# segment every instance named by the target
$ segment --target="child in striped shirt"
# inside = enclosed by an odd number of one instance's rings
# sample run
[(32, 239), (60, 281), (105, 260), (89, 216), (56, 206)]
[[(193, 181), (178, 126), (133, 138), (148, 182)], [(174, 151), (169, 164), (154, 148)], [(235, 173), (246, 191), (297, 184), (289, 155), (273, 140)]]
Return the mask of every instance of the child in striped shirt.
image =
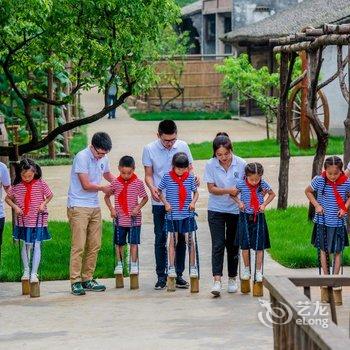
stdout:
[(334, 259), (333, 274), (339, 274), (341, 263), (341, 253), (345, 246), (349, 246), (349, 242), (345, 223), (345, 219), (350, 203), (350, 181), (343, 172), (343, 162), (338, 156), (327, 157), (324, 163), (324, 170), (322, 174), (313, 178), (311, 184), (305, 189), (305, 193), (311, 204), (315, 207), (314, 226), (312, 234), (312, 243), (316, 248), (320, 249), (320, 262), (324, 274), (330, 274), (327, 258), (328, 253), (334, 254)]
[[(177, 277), (174, 264), (175, 256), (175, 246), (178, 234), (184, 235), (188, 245), (194, 247), (193, 237), (189, 242), (188, 233), (197, 229), (197, 227), (194, 216), (195, 205), (198, 199), (198, 193), (194, 175), (189, 172), (189, 159), (185, 152), (178, 152), (173, 156), (172, 163), (172, 170), (164, 175), (158, 187), (160, 199), (165, 206), (166, 213), (166, 226), (167, 232), (175, 233), (169, 237), (169, 260), (168, 277)], [(190, 277), (198, 277), (198, 271), (195, 262), (195, 249), (190, 249)], [(165, 190), (165, 197), (162, 192)]]
[[(52, 192), (44, 180), (42, 180), (42, 172), (40, 166), (36, 164), (33, 160), (27, 158), (20, 161), (16, 166), (16, 173), (13, 185), (6, 196), (5, 200), (12, 208), (15, 212), (16, 216), (16, 221), (13, 234), (15, 240), (22, 240), (24, 243), (22, 247), (21, 256), (24, 269), (22, 280), (26, 280), (30, 279), (31, 284), (39, 282), (37, 273), (41, 258), (41, 241), (52, 239), (51, 238), (47, 228), (48, 224), (48, 214), (46, 206), (53, 196)], [(33, 258), (30, 272), (31, 251), (33, 248)]]
[[(135, 162), (132, 156), (123, 156), (120, 160), (118, 165), (119, 175), (110, 185), (111, 194), (105, 195), (105, 201), (110, 211), (111, 217), (116, 219), (116, 224), (114, 228), (114, 243), (116, 247), (116, 252), (117, 264), (113, 274), (122, 274), (123, 270), (122, 260), (123, 254), (123, 248), (126, 244), (127, 235), (130, 246), (131, 261), (130, 274), (138, 274), (138, 245), (140, 244), (141, 222), (142, 218), (141, 213), (141, 208), (147, 203), (148, 197), (143, 182), (135, 175)], [(115, 201), (113, 206), (110, 199), (110, 195), (114, 195)]]
[(262, 269), (263, 251), (270, 247), (269, 233), (264, 213), (266, 206), (274, 199), (275, 195), (270, 186), (262, 177), (264, 171), (263, 166), (259, 163), (248, 163), (245, 168), (245, 176), (244, 180), (239, 180), (236, 186), (241, 199), (234, 197), (242, 213), (240, 214), (237, 237), (239, 241), (239, 245), (242, 250), (242, 254), (244, 266), (241, 278), (247, 281), (250, 277), (250, 271), (249, 250), (252, 249), (256, 251), (256, 268), (255, 282), (261, 282), (263, 277)]

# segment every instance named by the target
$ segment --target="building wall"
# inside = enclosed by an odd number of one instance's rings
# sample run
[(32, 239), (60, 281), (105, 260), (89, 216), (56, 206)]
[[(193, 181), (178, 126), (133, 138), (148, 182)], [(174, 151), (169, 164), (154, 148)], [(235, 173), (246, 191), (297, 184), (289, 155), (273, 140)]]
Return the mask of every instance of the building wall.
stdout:
[[(341, 92), (339, 84), (339, 80), (337, 77), (333, 82), (329, 84), (324, 88), (322, 90), (327, 97), (330, 111), (330, 133), (333, 135), (344, 135), (344, 125), (343, 123), (346, 118), (347, 114), (347, 104)], [(321, 72), (321, 81), (327, 79), (335, 73), (337, 69), (337, 50), (336, 46), (329, 46), (324, 50), (323, 55), (324, 61), (322, 65)], [(346, 48), (344, 45), (343, 50), (343, 57), (346, 57)]]

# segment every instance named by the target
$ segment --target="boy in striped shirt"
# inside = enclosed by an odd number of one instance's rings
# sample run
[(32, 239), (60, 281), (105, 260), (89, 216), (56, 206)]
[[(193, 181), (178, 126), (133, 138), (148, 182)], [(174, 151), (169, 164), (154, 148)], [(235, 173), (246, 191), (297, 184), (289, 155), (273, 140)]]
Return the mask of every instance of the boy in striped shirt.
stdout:
[[(116, 246), (116, 252), (117, 264), (113, 274), (122, 274), (123, 268), (122, 264), (123, 246), (126, 245), (126, 239), (128, 235), (128, 242), (130, 245), (131, 263), (130, 274), (138, 274), (138, 246), (140, 243), (141, 221), (141, 208), (147, 203), (148, 197), (143, 182), (135, 175), (135, 162), (132, 156), (124, 156), (120, 159), (118, 168), (120, 175), (110, 185), (111, 194), (105, 196), (105, 201), (110, 211), (111, 217), (115, 219), (116, 224), (114, 228), (114, 243)], [(114, 207), (111, 203), (110, 198), (113, 194), (115, 198)]]
[[(172, 232), (176, 235), (174, 243), (174, 235), (171, 235), (169, 242), (169, 262), (168, 277), (177, 277), (174, 264), (175, 256), (175, 246), (178, 234), (183, 234), (189, 246), (194, 247), (193, 239), (189, 243), (188, 233), (197, 229), (197, 227), (194, 216), (195, 205), (198, 199), (198, 193), (194, 175), (189, 172), (189, 159), (185, 152), (178, 152), (173, 156), (172, 163), (172, 170), (164, 175), (158, 187), (160, 193), (159, 198), (165, 206), (166, 213), (166, 224), (167, 232)], [(198, 277), (198, 271), (195, 262), (195, 249), (191, 249), (190, 254), (190, 277)], [(165, 197), (162, 192), (165, 190)]]

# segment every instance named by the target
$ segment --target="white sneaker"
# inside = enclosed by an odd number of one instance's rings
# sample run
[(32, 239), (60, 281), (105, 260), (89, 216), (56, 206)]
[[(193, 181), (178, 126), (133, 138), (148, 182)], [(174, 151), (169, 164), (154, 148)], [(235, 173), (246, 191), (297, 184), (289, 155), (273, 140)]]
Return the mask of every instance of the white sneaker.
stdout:
[(244, 267), (242, 273), (241, 279), (244, 280), (249, 280), (250, 278), (250, 268), (248, 267)]
[(236, 293), (238, 289), (238, 284), (237, 286), (236, 278), (229, 278), (228, 281), (228, 293)]
[(256, 273), (256, 279), (255, 277), (256, 282), (262, 282), (263, 278), (263, 275), (261, 270), (258, 270)]
[(23, 274), (21, 278), (21, 280), (29, 280), (30, 276), (29, 268), (28, 270), (25, 269)]
[(130, 270), (130, 274), (134, 275), (138, 275), (139, 273), (138, 265), (136, 264), (131, 264)]
[(124, 274), (123, 273), (123, 267), (121, 263), (120, 264), (118, 263), (115, 268), (114, 273), (116, 275)]
[(211, 293), (215, 296), (220, 296), (221, 288), (221, 282), (219, 281), (214, 281), (211, 291)]
[(36, 273), (32, 273), (34, 274), (31, 274), (30, 279), (30, 283), (37, 283), (39, 282), (38, 275)]
[(175, 278), (177, 277), (176, 270), (175, 272), (175, 268), (174, 266), (170, 266), (168, 270), (168, 277)]
[(190, 271), (190, 277), (193, 278), (198, 278), (198, 270), (196, 266), (191, 266)]

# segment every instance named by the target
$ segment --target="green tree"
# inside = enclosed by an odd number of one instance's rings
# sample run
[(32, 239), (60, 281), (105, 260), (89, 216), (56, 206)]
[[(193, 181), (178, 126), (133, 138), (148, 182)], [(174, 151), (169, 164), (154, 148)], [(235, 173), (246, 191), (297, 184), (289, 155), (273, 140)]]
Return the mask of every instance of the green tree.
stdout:
[[(151, 87), (155, 81), (155, 68), (152, 63), (159, 57), (159, 43), (162, 39), (164, 29), (176, 23), (180, 10), (173, 0), (100, 0), (96, 1), (80, 0), (0, 0), (0, 83), (1, 87), (0, 102), (3, 106), (3, 110), (10, 109), (24, 124), (22, 142), (16, 147), (12, 145), (0, 147), (0, 155), (9, 155), (11, 159), (16, 159), (16, 148), (19, 155), (45, 147), (59, 135), (76, 127), (96, 121), (121, 104), (131, 94), (137, 95)], [(71, 102), (79, 91), (89, 89), (96, 85), (100, 91), (104, 91), (105, 101), (103, 108), (99, 112), (83, 118), (60, 124), (55, 120), (55, 127), (43, 138), (38, 131), (38, 124), (43, 116), (38, 111), (38, 105), (61, 107)], [(108, 107), (107, 98), (108, 87), (118, 75), (119, 93), (116, 103)], [(67, 93), (65, 89), (56, 89), (52, 96), (48, 91), (50, 73), (58, 82), (72, 86)]]
[(268, 124), (277, 116), (277, 112), (278, 98), (274, 96), (270, 96), (270, 89), (278, 86), (278, 81), (279, 77), (278, 73), (269, 73), (268, 67), (265, 66), (259, 69), (254, 68), (249, 61), (247, 54), (242, 54), (235, 58), (229, 58), (225, 59), (222, 65), (217, 65), (216, 70), (220, 73), (224, 74), (224, 78), (222, 84), (222, 90), (225, 95), (236, 95), (239, 103), (243, 103), (250, 99), (255, 100), (258, 106), (264, 113), (266, 117), (267, 133), (267, 137), (269, 138)]

